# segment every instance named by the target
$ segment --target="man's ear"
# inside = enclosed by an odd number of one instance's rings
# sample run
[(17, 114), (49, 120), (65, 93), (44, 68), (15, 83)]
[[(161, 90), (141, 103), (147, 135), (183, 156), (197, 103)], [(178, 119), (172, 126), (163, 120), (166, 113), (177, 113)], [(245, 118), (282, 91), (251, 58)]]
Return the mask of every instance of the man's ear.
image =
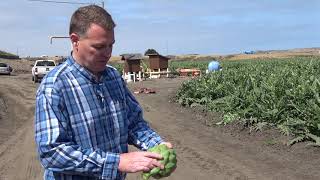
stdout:
[(79, 35), (75, 33), (71, 33), (70, 37), (72, 44), (73, 47), (78, 47), (78, 43), (80, 39)]

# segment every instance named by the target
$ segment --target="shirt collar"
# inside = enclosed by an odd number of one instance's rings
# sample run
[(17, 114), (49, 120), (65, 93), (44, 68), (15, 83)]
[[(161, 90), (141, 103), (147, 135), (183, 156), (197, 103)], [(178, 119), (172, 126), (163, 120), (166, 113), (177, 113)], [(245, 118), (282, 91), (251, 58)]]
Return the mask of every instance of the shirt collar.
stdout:
[(105, 69), (105, 70), (101, 72), (100, 81), (97, 81), (93, 73), (92, 73), (87, 69), (81, 65), (77, 63), (73, 57), (72, 58), (72, 53), (67, 59), (67, 61), (66, 61), (68, 64), (72, 69), (77, 71), (83, 76), (90, 81), (96, 83), (102, 82), (106, 79), (107, 75), (107, 65)]

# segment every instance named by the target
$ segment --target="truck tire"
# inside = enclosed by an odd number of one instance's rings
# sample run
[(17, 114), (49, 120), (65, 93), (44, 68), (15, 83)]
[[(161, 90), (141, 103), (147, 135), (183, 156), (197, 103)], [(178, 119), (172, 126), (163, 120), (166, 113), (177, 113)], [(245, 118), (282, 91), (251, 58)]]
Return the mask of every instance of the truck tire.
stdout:
[(37, 83), (38, 81), (38, 77), (36, 76), (34, 76), (34, 83)]

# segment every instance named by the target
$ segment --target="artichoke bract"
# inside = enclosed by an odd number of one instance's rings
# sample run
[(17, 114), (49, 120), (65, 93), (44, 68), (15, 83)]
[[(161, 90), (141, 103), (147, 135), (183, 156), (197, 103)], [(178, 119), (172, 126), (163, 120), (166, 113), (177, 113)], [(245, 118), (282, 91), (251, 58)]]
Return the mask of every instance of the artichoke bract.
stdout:
[(148, 149), (149, 152), (152, 152), (157, 153), (162, 155), (163, 159), (160, 160), (160, 162), (164, 165), (164, 169), (160, 169), (159, 167), (155, 168), (148, 172), (142, 173), (142, 178), (143, 180), (147, 180), (151, 177), (155, 178), (156, 179), (160, 179), (160, 178), (169, 176), (175, 169), (177, 164), (176, 154), (175, 150), (168, 148), (165, 144), (161, 144)]

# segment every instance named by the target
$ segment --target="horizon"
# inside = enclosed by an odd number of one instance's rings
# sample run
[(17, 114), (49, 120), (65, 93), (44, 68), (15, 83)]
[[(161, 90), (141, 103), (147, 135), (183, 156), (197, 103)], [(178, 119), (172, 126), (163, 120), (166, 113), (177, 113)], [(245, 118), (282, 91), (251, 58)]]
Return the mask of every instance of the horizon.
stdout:
[[(185, 54), (216, 55), (238, 54), (247, 51), (260, 51), (283, 50), (320, 47), (319, 41), (320, 37), (319, 31), (320, 27), (316, 17), (320, 17), (320, 1), (311, 0), (306, 3), (296, 0), (286, 0), (279, 2), (275, 0), (264, 1), (240, 0), (236, 2), (228, 0), (222, 2), (214, 0), (205, 0), (200, 3), (193, 0), (188, 2), (177, 0), (173, 2), (166, 0), (160, 2), (156, 1), (139, 1), (135, 0), (125, 1), (108, 0), (104, 2), (105, 8), (113, 17), (117, 25), (115, 29), (116, 42), (113, 52), (113, 56), (128, 53), (142, 53), (151, 48), (164, 55), (181, 55)], [(65, 56), (70, 53), (71, 47), (68, 39), (56, 39), (50, 44), (49, 36), (66, 36), (69, 27), (69, 20), (72, 14), (81, 5), (37, 2), (24, 0), (13, 0), (9, 2), (0, 2), (0, 16), (0, 33), (2, 37), (0, 43), (1, 50), (24, 57), (45, 55), (52, 56)], [(98, 5), (103, 1), (90, 1)], [(79, 3), (84, 3), (89, 1), (77, 1)]]
[[(178, 56), (176, 57), (183, 56), (221, 56), (236, 55), (245, 54), (245, 50), (244, 52), (235, 53), (225, 54), (200, 54), (196, 53), (182, 54), (170, 54), (164, 56)], [(253, 54), (259, 54), (260, 52), (264, 52), (281, 51), (287, 51), (289, 52), (295, 50), (302, 50), (307, 49), (305, 50), (313, 49), (317, 49), (317, 50), (320, 55), (320, 47), (303, 47), (301, 48), (283, 49), (277, 49), (261, 50), (257, 50), (253, 51), (256, 52)], [(69, 56), (68, 54), (66, 55), (48, 55), (30, 56), (18, 56), (21, 58), (38, 58), (42, 57), (46, 58), (61, 57), (65, 57)], [(121, 57), (121, 54), (112, 54), (111, 59), (116, 57)], [(9, 52), (4, 51), (4, 52), (16, 55), (16, 54)], [(145, 57), (144, 52), (138, 53), (144, 55)], [(134, 54), (132, 53), (126, 53), (129, 54)], [(1, 48), (0, 51), (2, 51)], [(301, 53), (303, 53), (302, 51)]]

